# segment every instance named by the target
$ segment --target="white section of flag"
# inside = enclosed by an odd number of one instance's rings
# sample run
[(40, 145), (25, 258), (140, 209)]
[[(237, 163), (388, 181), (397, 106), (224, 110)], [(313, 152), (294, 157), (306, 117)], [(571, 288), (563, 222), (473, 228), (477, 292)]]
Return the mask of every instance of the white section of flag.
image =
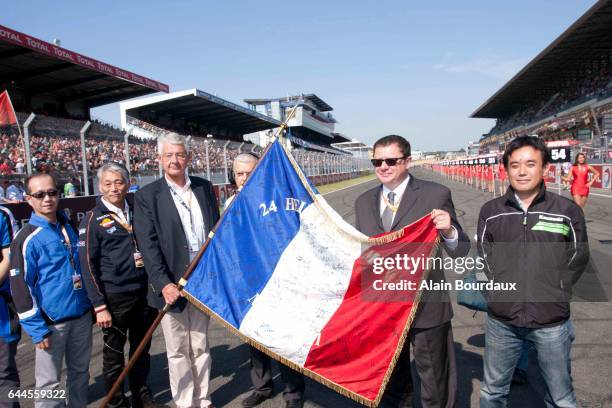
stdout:
[[(255, 299), (251, 308), (244, 318), (239, 330), (244, 334), (261, 343), (274, 352), (298, 364), (303, 366), (311, 347), (329, 320), (341, 304), (349, 285), (354, 261), (361, 255), (361, 248), (360, 242), (367, 238), (343, 220), (333, 211), (326, 211), (330, 208), (322, 197), (317, 196), (323, 212), (316, 204), (311, 204), (303, 210), (300, 217), (301, 223), (300, 229), (283, 253), (268, 283)], [(330, 222), (328, 216), (334, 217), (334, 222)], [(339, 226), (345, 233), (338, 231)]]

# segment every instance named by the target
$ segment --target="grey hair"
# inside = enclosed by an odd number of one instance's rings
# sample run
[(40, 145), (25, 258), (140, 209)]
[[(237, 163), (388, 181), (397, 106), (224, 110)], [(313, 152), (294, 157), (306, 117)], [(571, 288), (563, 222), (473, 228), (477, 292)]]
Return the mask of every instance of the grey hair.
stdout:
[(167, 143), (175, 145), (182, 145), (185, 147), (186, 153), (190, 152), (189, 146), (191, 137), (186, 137), (174, 132), (169, 132), (171, 133), (166, 133), (158, 136), (157, 140), (158, 154), (162, 155), (163, 144)]
[(121, 174), (122, 177), (126, 183), (129, 183), (129, 172), (123, 164), (116, 162), (107, 162), (98, 169), (97, 174), (98, 180), (102, 179), (104, 173), (109, 172), (113, 172)]
[(246, 153), (241, 153), (234, 158), (234, 164), (238, 162), (243, 163), (257, 163), (258, 159), (252, 154)]

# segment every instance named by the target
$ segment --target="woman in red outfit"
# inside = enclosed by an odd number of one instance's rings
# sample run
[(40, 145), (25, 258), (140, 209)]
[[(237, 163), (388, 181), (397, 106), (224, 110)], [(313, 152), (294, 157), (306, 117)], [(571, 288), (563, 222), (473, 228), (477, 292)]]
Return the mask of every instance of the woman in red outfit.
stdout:
[[(600, 173), (591, 166), (587, 164), (585, 153), (578, 153), (576, 156), (575, 161), (568, 176), (564, 178), (567, 181), (572, 180), (571, 187), (571, 194), (575, 202), (583, 209), (585, 207), (591, 185), (600, 177)], [(593, 174), (591, 181), (588, 181), (589, 172)]]
[(504, 194), (506, 190), (506, 181), (507, 177), (505, 168), (502, 163), (497, 163), (498, 169), (498, 174), (500, 183), (500, 188), (499, 192), (500, 196), (504, 195)]

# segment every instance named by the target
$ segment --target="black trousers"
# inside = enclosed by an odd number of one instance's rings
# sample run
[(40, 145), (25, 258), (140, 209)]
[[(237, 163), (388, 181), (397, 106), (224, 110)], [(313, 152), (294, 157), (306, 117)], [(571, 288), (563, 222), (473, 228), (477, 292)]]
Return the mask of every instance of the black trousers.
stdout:
[[(12, 389), (20, 388), (20, 381), (15, 358), (17, 349), (18, 341), (7, 343), (0, 337), (0, 391), (2, 399), (6, 399), (8, 392)], [(0, 399), (0, 408), (17, 408), (20, 406), (18, 402), (2, 402)]]
[(451, 322), (434, 327), (425, 329), (412, 328), (409, 335), (409, 342), (405, 343), (384, 394), (381, 406), (387, 408), (410, 407), (412, 395), (414, 388), (411, 374), (410, 359), (410, 346), (414, 347), (414, 353), (416, 370), (421, 382), (420, 392), (421, 396), (421, 404), (423, 408), (455, 408), (457, 395), (457, 381), (456, 362)]
[[(131, 357), (143, 338), (148, 329), (157, 315), (157, 310), (149, 307), (147, 303), (147, 294), (145, 289), (141, 291), (120, 293), (106, 295), (106, 305), (112, 317), (112, 326), (103, 330), (104, 347), (103, 352), (103, 374), (108, 392), (123, 370), (125, 358), (123, 350), (126, 342), (129, 342), (129, 356)], [(137, 407), (141, 405), (141, 397), (150, 394), (146, 381), (150, 367), (149, 342), (129, 373), (129, 382), (132, 395), (132, 406)], [(122, 386), (111, 400), (109, 407), (130, 407)]]
[[(251, 378), (255, 392), (259, 393), (266, 396), (272, 396), (274, 386), (272, 377), (271, 366), (271, 358), (264, 353), (250, 346), (251, 362)], [(283, 391), (283, 397), (286, 401), (302, 399), (305, 387), (303, 375), (284, 365), (279, 363), (279, 369), (282, 381), (284, 382), (285, 387)]]

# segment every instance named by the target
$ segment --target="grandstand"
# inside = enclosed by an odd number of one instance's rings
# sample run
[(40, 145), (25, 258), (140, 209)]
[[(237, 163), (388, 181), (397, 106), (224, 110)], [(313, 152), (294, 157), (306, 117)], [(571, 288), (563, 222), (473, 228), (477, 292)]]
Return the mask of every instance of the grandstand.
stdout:
[(372, 157), (372, 147), (368, 146), (361, 142), (355, 139), (350, 140), (339, 142), (335, 142), (331, 144), (334, 148), (342, 150), (348, 152), (354, 156), (362, 158), (369, 159)]
[[(84, 175), (88, 170), (91, 175), (104, 161), (113, 160), (126, 162), (126, 151), (133, 153), (132, 160), (136, 166), (147, 167), (150, 151), (141, 148), (142, 141), (132, 139), (129, 147), (125, 144), (124, 135), (118, 128), (91, 117), (90, 108), (157, 92), (169, 92), (168, 85), (80, 54), (0, 25), (0, 91), (8, 90), (23, 133), (18, 128), (0, 128), (2, 144), (0, 163), (8, 162), (9, 169), (3, 172), (4, 176), (13, 179), (22, 177), (27, 173), (38, 171), (53, 171), (60, 180), (77, 179), (81, 190), (92, 190), (84, 181)], [(90, 124), (85, 137), (80, 136), (86, 122)]]
[[(228, 184), (228, 173), (235, 156), (242, 152), (250, 152), (259, 153), (270, 140), (266, 137), (260, 144), (261, 139), (252, 137), (259, 134), (271, 135), (286, 117), (280, 114), (275, 117), (268, 116), (270, 112), (244, 107), (197, 89), (190, 89), (163, 95), (120, 103), (121, 121), (123, 128), (134, 136), (152, 140), (162, 133), (171, 131), (191, 136), (194, 147), (194, 158), (191, 171), (195, 174), (200, 174), (216, 184)], [(367, 168), (367, 162), (351, 157), (338, 158), (339, 154), (348, 157), (349, 153), (334, 148), (328, 144), (324, 146), (292, 135), (287, 136), (294, 146), (293, 153), (308, 176), (316, 177), (342, 173), (348, 173)], [(329, 140), (347, 140), (342, 135), (329, 133)]]
[[(334, 109), (315, 94), (303, 94), (282, 98), (256, 99), (244, 99), (251, 110), (274, 118), (283, 122), (288, 116), (290, 111), (295, 108), (295, 115), (287, 122), (290, 129), (288, 138), (294, 146), (301, 147), (309, 150), (337, 154), (346, 153), (332, 147), (331, 143), (349, 140), (334, 131), (336, 120), (330, 112)], [(266, 145), (269, 134), (260, 132), (257, 138), (259, 144)]]
[(570, 140), (580, 142), (579, 149), (588, 153), (592, 160), (608, 158), (610, 137), (612, 133), (612, 29), (612, 1), (600, 0), (473, 113), (472, 118), (496, 118), (496, 125), (480, 139), (480, 153), (502, 151), (509, 140), (518, 135), (538, 135), (548, 140)]
[[(241, 152), (261, 153), (263, 146), (247, 142), (246, 136), (280, 127), (280, 120), (196, 89), (170, 93), (168, 85), (102, 62), (0, 25), (0, 91), (8, 91), (17, 114), (19, 126), (0, 128), (0, 173), (5, 181), (17, 182), (33, 172), (53, 172), (62, 183), (70, 181), (85, 195), (96, 192), (95, 172), (103, 163), (111, 160), (125, 163), (138, 184), (143, 185), (162, 175), (157, 161), (156, 138), (161, 132), (173, 131), (192, 136), (192, 159), (190, 173), (210, 178), (220, 196), (227, 194), (225, 187), (234, 157)], [(317, 113), (312, 110), (327, 112), (332, 108), (312, 94), (302, 102), (301, 124), (305, 129), (316, 128), (311, 122), (315, 120), (331, 126), (325, 134), (325, 146), (317, 144), (314, 140), (296, 138), (294, 154), (315, 184), (357, 176), (359, 170), (368, 168), (367, 163), (330, 146), (330, 140), (348, 140), (332, 132), (334, 120), (329, 113)], [(157, 96), (121, 103), (121, 128), (91, 117), (90, 108), (160, 92)], [(295, 133), (313, 136), (298, 126)]]

